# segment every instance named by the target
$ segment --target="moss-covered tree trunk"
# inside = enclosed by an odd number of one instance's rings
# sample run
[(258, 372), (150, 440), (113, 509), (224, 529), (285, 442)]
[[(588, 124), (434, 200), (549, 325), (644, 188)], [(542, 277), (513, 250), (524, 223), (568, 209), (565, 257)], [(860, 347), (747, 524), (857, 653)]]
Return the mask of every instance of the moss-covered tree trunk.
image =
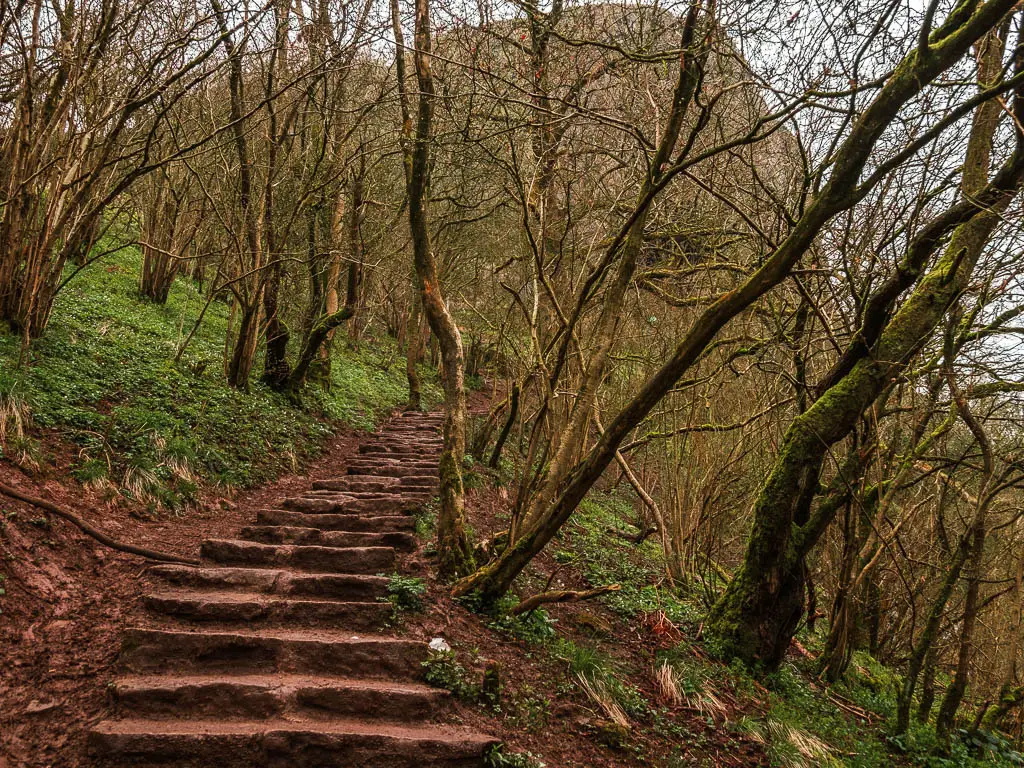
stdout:
[[(987, 183), (993, 138), (1002, 109), (998, 102), (988, 101), (976, 109), (963, 174), (964, 198), (928, 224), (909, 247), (898, 272), (907, 282), (920, 273), (947, 233), (953, 231), (953, 237), (933, 268), (923, 276), (904, 304), (878, 332), (877, 342), (840, 362), (846, 372), (828, 377), (832, 384), (809, 409), (790, 424), (774, 466), (756, 500), (753, 512), (754, 522), (743, 564), (712, 612), (709, 626), (727, 656), (774, 668), (782, 661), (803, 611), (805, 557), (829, 524), (836, 509), (824, 504), (806, 522), (799, 518), (798, 507), (805, 488), (806, 467), (819, 466), (829, 448), (849, 435), (864, 412), (923, 346), (956, 298), (966, 289), (978, 257), (999, 221), (999, 214), (1016, 194), (1024, 169), (1020, 129), (1016, 151), (992, 182)], [(877, 308), (886, 313), (896, 298), (894, 294)], [(984, 66), (978, 74), (982, 86), (990, 84)], [(1015, 113), (1023, 114), (1021, 98), (1015, 99)], [(871, 335), (862, 329), (860, 336), (872, 341)]]
[[(581, 462), (569, 472), (560, 491), (547, 507), (536, 509), (531, 522), (501, 556), (455, 586), (455, 595), (478, 592), (485, 601), (504, 595), (523, 568), (547, 545), (614, 459), (617, 448), (697, 362), (725, 326), (787, 277), (811, 246), (824, 226), (837, 214), (852, 207), (885, 176), (876, 173), (867, 184), (860, 179), (876, 143), (908, 103), (930, 83), (960, 59), (1015, 6), (1013, 0), (992, 0), (986, 3), (962, 2), (927, 38), (928, 45), (909, 52), (853, 126), (834, 156), (828, 181), (776, 249), (740, 286), (722, 295), (698, 315), (675, 349), (672, 355), (609, 423), (606, 431)], [(954, 210), (947, 215), (958, 224), (966, 211)], [(787, 588), (803, 588), (801, 579)], [(814, 417), (805, 415), (806, 426)], [(862, 384), (869, 379), (859, 374)], [(972, 216), (978, 210), (970, 206)]]

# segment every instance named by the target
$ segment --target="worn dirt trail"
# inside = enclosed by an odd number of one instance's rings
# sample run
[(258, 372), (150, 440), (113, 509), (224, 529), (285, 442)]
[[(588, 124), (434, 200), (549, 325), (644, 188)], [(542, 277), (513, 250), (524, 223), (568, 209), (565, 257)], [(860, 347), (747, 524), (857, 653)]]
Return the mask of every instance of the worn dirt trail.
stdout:
[(482, 766), (485, 752), (496, 740), (477, 731), (444, 724), (449, 694), (420, 683), (427, 644), (388, 631), (387, 578), (378, 574), (392, 572), (400, 555), (417, 549), (413, 515), (436, 492), (440, 415), (406, 414), (394, 418), (361, 443), (344, 476), (314, 482), (304, 495), (282, 499), (274, 508), (253, 510), (254, 521), (231, 538), (204, 540), (200, 566), (158, 565), (149, 571), (156, 588), (144, 598), (146, 620), (126, 630), (111, 691), (113, 703), (109, 718), (91, 728), (87, 746), (98, 765), (246, 766), (363, 766), (367, 768), (456, 767)]

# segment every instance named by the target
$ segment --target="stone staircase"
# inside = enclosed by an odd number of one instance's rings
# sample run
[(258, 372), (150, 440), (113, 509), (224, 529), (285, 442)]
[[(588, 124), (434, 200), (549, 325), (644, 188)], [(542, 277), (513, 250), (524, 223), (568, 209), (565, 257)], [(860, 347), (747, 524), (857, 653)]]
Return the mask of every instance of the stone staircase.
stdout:
[(240, 529), (237, 539), (203, 541), (201, 566), (159, 565), (148, 571), (160, 586), (144, 599), (152, 625), (126, 630), (116, 679), (111, 685), (114, 712), (89, 733), (90, 750), (99, 765), (167, 765), (218, 768), (269, 766), (354, 766), (380, 768), (483, 766), (484, 753), (496, 740), (480, 733), (444, 724), (450, 695), (420, 682), (426, 643), (388, 634), (384, 628), (391, 606), (378, 600), (387, 594), (388, 578), (378, 575), (394, 570), (397, 554), (417, 548), (412, 513), (436, 493), (440, 416), (404, 413), (359, 447), (359, 457), (348, 464), (346, 477), (316, 482), (306, 496), (284, 499), (279, 508), (257, 511), (256, 524)]

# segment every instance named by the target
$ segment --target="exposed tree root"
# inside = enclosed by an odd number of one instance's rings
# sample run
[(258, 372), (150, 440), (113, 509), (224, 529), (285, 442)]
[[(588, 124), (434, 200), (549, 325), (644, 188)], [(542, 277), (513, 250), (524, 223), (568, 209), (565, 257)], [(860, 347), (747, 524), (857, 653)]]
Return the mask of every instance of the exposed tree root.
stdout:
[(620, 591), (620, 584), (614, 584), (584, 591), (548, 591), (537, 594), (524, 600), (510, 611), (514, 616), (534, 610), (543, 604), (552, 603), (573, 602), (590, 599), (609, 593)]
[(115, 550), (153, 560), (196, 565), (200, 561), (120, 542), (112, 538), (102, 531), (92, 526), (73, 513), (46, 500), (34, 497), (0, 482), (0, 493), (7, 496), (37, 507), (66, 520), (76, 526), (84, 533), (100, 543)]

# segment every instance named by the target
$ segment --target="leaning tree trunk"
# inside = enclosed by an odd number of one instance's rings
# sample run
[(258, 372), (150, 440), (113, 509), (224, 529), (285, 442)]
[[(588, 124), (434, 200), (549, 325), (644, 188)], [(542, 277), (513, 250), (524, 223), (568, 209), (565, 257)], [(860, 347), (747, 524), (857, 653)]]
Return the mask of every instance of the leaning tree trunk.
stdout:
[(248, 390), (251, 372), (255, 361), (259, 331), (259, 324), (260, 306), (258, 300), (246, 306), (241, 307), (242, 312), (238, 335), (234, 341), (227, 377), (228, 384), (237, 389)]
[(519, 383), (515, 382), (511, 391), (508, 416), (498, 436), (488, 462), (488, 466), (493, 469), (497, 469), (499, 465), (504, 446), (518, 417), (519, 406), (521, 389)]
[(464, 356), (461, 335), (441, 292), (436, 262), (432, 253), (427, 220), (430, 148), (434, 91), (431, 69), (431, 44), (429, 0), (416, 0), (414, 59), (419, 91), (415, 138), (412, 146), (408, 179), (408, 203), (415, 269), (422, 306), (440, 349), (445, 406), (442, 453), (439, 462), (441, 505), (437, 524), (439, 571), (445, 578), (464, 576), (473, 570), (473, 553), (465, 523), (462, 466), (466, 441), (465, 437), (467, 404), (464, 386)]
[(931, 605), (924, 629), (912, 649), (902, 686), (897, 693), (897, 715), (895, 729), (895, 734), (904, 734), (909, 728), (911, 711), (916, 685), (930, 653), (937, 639), (947, 604), (958, 581), (968, 557), (970, 549), (968, 536), (964, 535), (951, 563), (947, 565), (947, 570), (938, 595)]
[[(1000, 214), (1016, 194), (1024, 174), (1024, 135), (1016, 124), (1017, 145), (1013, 155), (990, 184), (988, 178), (993, 139), (1003, 109), (999, 101), (987, 101), (976, 109), (963, 172), (964, 198), (928, 224), (909, 246), (900, 269), (900, 279), (909, 280), (920, 273), (949, 230), (953, 238), (933, 268), (921, 279), (904, 304), (881, 330), (869, 356), (866, 350), (840, 363), (846, 372), (827, 379), (832, 383), (811, 407), (793, 421), (786, 434), (778, 458), (755, 503), (753, 527), (743, 564), (712, 612), (709, 630), (720, 638), (725, 655), (774, 668), (782, 661), (803, 612), (805, 557), (830, 523), (835, 509), (801, 521), (807, 466), (819, 466), (831, 446), (848, 436), (865, 411), (921, 348), (957, 297), (966, 289), (978, 258), (1000, 220)], [(1024, 102), (1019, 93), (1014, 103), (1014, 118), (1024, 114)], [(996, 79), (983, 67), (978, 76), (982, 87)], [(887, 289), (884, 285), (868, 300), (871, 307), (876, 296)], [(895, 302), (895, 294), (880, 307)]]

